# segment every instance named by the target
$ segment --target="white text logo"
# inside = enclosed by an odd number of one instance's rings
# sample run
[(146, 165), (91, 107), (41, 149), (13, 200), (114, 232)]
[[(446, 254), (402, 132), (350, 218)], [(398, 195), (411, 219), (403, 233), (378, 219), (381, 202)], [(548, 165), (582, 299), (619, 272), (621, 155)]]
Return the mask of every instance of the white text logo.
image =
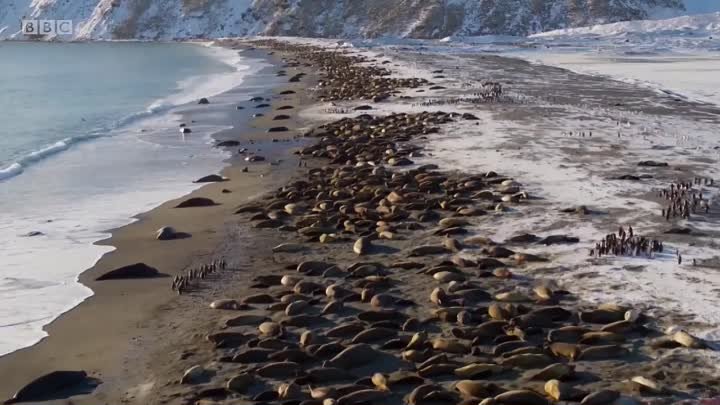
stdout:
[(27, 35), (51, 36), (58, 35), (73, 35), (73, 24), (72, 20), (22, 20), (22, 34)]

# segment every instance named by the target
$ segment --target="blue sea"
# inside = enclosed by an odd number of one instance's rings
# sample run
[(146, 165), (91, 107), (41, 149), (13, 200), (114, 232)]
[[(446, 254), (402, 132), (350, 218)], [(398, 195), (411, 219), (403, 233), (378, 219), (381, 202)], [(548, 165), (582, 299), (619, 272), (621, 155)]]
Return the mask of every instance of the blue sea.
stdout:
[(133, 216), (193, 190), (192, 179), (218, 171), (227, 155), (211, 147), (212, 134), (228, 127), (198, 123), (190, 136), (182, 136), (178, 128), (182, 118), (178, 111), (195, 105), (200, 97), (211, 97), (237, 87), (263, 66), (248, 61), (235, 51), (198, 44), (176, 43), (38, 43), (0, 42), (0, 355), (31, 345), (45, 336), (42, 327), (89, 296), (93, 292), (76, 281), (78, 276), (112, 248), (92, 245), (109, 236), (108, 230), (130, 223)]

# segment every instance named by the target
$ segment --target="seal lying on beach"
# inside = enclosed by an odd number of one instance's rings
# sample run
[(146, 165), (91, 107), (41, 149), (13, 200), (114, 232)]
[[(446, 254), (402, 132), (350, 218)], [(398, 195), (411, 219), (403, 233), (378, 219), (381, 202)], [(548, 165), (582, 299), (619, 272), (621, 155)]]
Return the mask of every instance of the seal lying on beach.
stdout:
[(106, 273), (96, 278), (97, 281), (109, 280), (126, 279), (149, 278), (159, 277), (160, 273), (154, 268), (143, 263), (138, 263), (130, 265), (124, 266)]
[(54, 395), (61, 391), (71, 388), (87, 380), (87, 373), (84, 371), (55, 371), (44, 375), (34, 380), (20, 389), (12, 398), (5, 401), (4, 404), (12, 404), (22, 402), (49, 400)]

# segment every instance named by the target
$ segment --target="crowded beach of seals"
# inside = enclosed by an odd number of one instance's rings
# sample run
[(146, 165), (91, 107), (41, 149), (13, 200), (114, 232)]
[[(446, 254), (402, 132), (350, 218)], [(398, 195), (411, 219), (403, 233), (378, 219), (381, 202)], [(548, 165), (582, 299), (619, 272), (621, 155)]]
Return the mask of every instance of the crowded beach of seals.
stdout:
[[(716, 345), (662, 319), (662, 311), (646, 312), (642, 307), (618, 301), (600, 303), (583, 300), (583, 278), (569, 284), (553, 277), (554, 246), (576, 246), (580, 241), (575, 235), (554, 233), (539, 236), (524, 228), (502, 241), (486, 236), (507, 217), (544, 204), (551, 196), (538, 196), (524, 186), (523, 179), (495, 170), (472, 172), (444, 168), (425, 147), (428, 140), (461, 126), (469, 128), (484, 124), (470, 111), (455, 107), (482, 104), (510, 105), (517, 102), (497, 81), (484, 82), (467, 97), (440, 99), (434, 92), (446, 89), (432, 81), (450, 74), (434, 70), (429, 77), (398, 77), (389, 58), (364, 56), (351, 50), (275, 40), (225, 41), (225, 47), (256, 47), (284, 60), (283, 70), (301, 70), (287, 78), (292, 83), (309, 82), (307, 91), (331, 120), (314, 121), (291, 138), (302, 140), (292, 150), (298, 171), (281, 187), (235, 207), (232, 222), (265, 259), (241, 270), (241, 262), (253, 253), (226, 247), (222, 255), (190, 269), (177, 269), (167, 281), (179, 308), (198, 304), (182, 341), (170, 338), (174, 350), (154, 355), (161, 360), (150, 392), (128, 395), (124, 402), (210, 405), (233, 404), (336, 405), (387, 404), (434, 405), (474, 404), (536, 405), (553, 404), (613, 405), (690, 403), (720, 395), (720, 377), (708, 354), (716, 351)], [(618, 217), (614, 232), (596, 241), (582, 255), (590, 260), (612, 260), (612, 256), (641, 256), (649, 260), (660, 254), (673, 255), (661, 235), (645, 235), (640, 225), (628, 224)], [(692, 185), (715, 186), (711, 179), (696, 180), (655, 192), (663, 205), (663, 222), (697, 214), (712, 214), (712, 201)], [(570, 215), (594, 215), (586, 207), (554, 212), (559, 223)], [(289, 108), (273, 119), (283, 121), (300, 112)], [(272, 125), (268, 136), (296, 130)], [(406, 103), (393, 111), (399, 99)]]
[[(311, 162), (306, 174), (261, 200), (238, 207), (237, 213), (261, 232), (276, 236), (277, 244), (273, 249), (276, 266), (249, 279), (251, 291), (246, 296), (218, 297), (207, 306), (229, 312), (219, 328), (207, 332), (206, 345), (214, 347), (213, 363), (190, 366), (178, 381), (179, 403), (223, 403), (352, 404), (395, 403), (422, 404), (545, 404), (554, 402), (594, 404), (668, 403), (717, 395), (717, 376), (706, 375), (702, 367), (679, 371), (673, 351), (692, 356), (710, 348), (701, 340), (682, 330), (664, 331), (654, 319), (618, 301), (593, 306), (579, 300), (562, 286), (536, 282), (524, 269), (551, 259), (524, 251), (527, 245), (544, 245), (543, 239), (530, 237), (497, 242), (468, 231), (473, 222), (492, 227), (492, 220), (519, 205), (534, 203), (520, 181), (497, 173), (451, 173), (434, 164), (418, 165), (412, 160), (424, 155), (419, 141), (443, 130), (443, 124), (475, 118), (448, 110), (444, 112), (399, 113), (384, 115), (360, 114), (315, 127), (304, 134), (313, 144), (296, 151), (300, 159)], [(402, 89), (433, 85), (422, 79), (391, 80), (387, 68), (364, 66), (368, 59), (313, 47), (264, 41), (253, 43), (283, 53), (291, 65), (309, 64), (323, 71), (317, 95), (321, 101), (355, 100), (381, 102)], [(631, 230), (602, 242), (601, 251), (652, 253), (662, 250), (661, 242), (633, 235)], [(558, 243), (573, 243), (572, 236), (554, 235)], [(502, 94), (495, 85), (491, 87), (492, 95)], [(496, 97), (482, 97), (491, 103)]]

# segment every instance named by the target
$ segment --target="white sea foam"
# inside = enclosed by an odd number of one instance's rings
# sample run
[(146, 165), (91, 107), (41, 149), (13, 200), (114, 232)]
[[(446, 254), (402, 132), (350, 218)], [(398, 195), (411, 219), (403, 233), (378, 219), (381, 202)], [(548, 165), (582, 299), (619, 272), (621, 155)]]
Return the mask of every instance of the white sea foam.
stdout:
[(21, 173), (22, 173), (23, 169), (22, 165), (18, 163), (13, 163), (8, 166), (4, 168), (0, 169), (0, 181), (4, 180), (5, 179), (13, 177)]
[(250, 68), (247, 64), (245, 59), (240, 55), (238, 51), (226, 48), (210, 46), (212, 44), (207, 43), (208, 52), (215, 58), (221, 60), (227, 65), (233, 68), (233, 71), (229, 73), (221, 73), (212, 75), (192, 76), (178, 82), (178, 91), (174, 94), (168, 97), (155, 101), (148, 107), (148, 111), (160, 111), (180, 105), (194, 102), (204, 97), (208, 98), (224, 92), (235, 84), (241, 82), (243, 77), (247, 75)]
[[(212, 108), (208, 109), (209, 116), (194, 126), (192, 136), (180, 137), (177, 130), (184, 102), (194, 102), (199, 96), (210, 97), (237, 86), (248, 76), (257, 73), (264, 65), (239, 58), (236, 51), (213, 50), (212, 55), (236, 67), (226, 75), (180, 83), (181, 92), (147, 110), (122, 120), (113, 130), (93, 138), (93, 142), (80, 142), (88, 138), (69, 138), (27, 155), (23, 160), (0, 171), (0, 179), (6, 178), (0, 186), (0, 212), (12, 214), (0, 216), (0, 355), (31, 345), (47, 335), (41, 328), (64, 312), (74, 307), (91, 295), (92, 291), (77, 282), (78, 275), (113, 248), (93, 244), (109, 236), (108, 230), (131, 223), (133, 215), (152, 209), (163, 202), (189, 192), (198, 187), (192, 179), (220, 170), (227, 155), (219, 150), (208, 147), (213, 133), (229, 128), (212, 117)], [(228, 109), (229, 98), (217, 96), (212, 107), (223, 106)]]
[(198, 44), (198, 46), (206, 46), (208, 55), (232, 68), (231, 72), (191, 76), (179, 81), (175, 92), (169, 96), (153, 101), (145, 109), (108, 124), (89, 133), (66, 138), (44, 146), (28, 153), (17, 161), (0, 168), (0, 181), (19, 175), (29, 166), (55, 154), (62, 152), (79, 143), (105, 136), (111, 136), (118, 133), (118, 130), (157, 114), (165, 113), (178, 106), (196, 101), (203, 97), (211, 97), (226, 91), (241, 82), (251, 68), (241, 56), (238, 51), (214, 46), (210, 43)]

